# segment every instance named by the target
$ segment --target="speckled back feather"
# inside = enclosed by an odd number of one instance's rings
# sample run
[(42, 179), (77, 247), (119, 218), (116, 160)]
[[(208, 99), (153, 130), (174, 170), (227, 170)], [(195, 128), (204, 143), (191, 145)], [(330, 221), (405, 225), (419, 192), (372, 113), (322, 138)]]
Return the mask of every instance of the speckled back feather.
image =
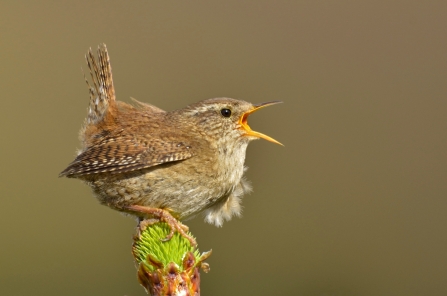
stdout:
[(168, 162), (183, 160), (193, 156), (193, 149), (185, 137), (180, 134), (173, 137), (168, 137), (160, 134), (160, 122), (166, 121), (165, 116), (166, 112), (160, 108), (134, 100), (136, 107), (130, 105), (120, 101), (116, 101), (109, 56), (105, 45), (100, 45), (97, 50), (98, 60), (94, 57), (91, 48), (86, 55), (86, 59), (91, 75), (92, 85), (86, 80), (89, 89), (90, 101), (87, 119), (80, 133), (83, 146), (78, 156), (59, 176), (77, 177), (90, 174), (108, 172), (115, 173), (132, 171), (146, 168)]

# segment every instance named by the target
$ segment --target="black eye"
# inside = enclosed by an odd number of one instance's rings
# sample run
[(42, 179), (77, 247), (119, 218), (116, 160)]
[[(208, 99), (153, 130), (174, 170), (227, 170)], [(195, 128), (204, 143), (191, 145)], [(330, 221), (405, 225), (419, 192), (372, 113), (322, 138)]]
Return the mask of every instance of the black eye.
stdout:
[(230, 109), (224, 108), (225, 109), (221, 109), (221, 112), (222, 116), (226, 117), (230, 117), (232, 112), (231, 111)]

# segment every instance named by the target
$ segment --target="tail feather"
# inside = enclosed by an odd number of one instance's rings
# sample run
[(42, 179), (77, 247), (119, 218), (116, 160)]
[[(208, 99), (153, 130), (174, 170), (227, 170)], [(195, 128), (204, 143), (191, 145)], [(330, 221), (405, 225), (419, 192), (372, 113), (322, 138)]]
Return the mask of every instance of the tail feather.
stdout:
[(98, 60), (96, 60), (92, 52), (91, 47), (86, 56), (87, 65), (90, 71), (92, 86), (86, 78), (85, 79), (89, 89), (90, 101), (88, 115), (87, 119), (89, 123), (95, 124), (103, 120), (105, 116), (115, 104), (115, 92), (113, 82), (111, 66), (109, 57), (106, 46), (107, 45), (103, 44), (98, 47), (97, 52)]

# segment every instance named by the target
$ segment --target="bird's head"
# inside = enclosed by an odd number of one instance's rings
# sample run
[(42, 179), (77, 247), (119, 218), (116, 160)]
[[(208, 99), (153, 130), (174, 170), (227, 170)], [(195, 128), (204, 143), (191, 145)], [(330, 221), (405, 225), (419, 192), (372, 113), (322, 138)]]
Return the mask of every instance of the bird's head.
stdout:
[(187, 116), (193, 123), (198, 131), (200, 131), (203, 135), (219, 142), (234, 141), (234, 142), (247, 143), (252, 140), (261, 138), (274, 143), (282, 145), (281, 143), (266, 135), (252, 130), (248, 124), (248, 119), (249, 115), (262, 108), (282, 102), (278, 101), (268, 102), (254, 105), (245, 101), (227, 98), (216, 98), (214, 99), (208, 99), (189, 106), (183, 110), (183, 116)]

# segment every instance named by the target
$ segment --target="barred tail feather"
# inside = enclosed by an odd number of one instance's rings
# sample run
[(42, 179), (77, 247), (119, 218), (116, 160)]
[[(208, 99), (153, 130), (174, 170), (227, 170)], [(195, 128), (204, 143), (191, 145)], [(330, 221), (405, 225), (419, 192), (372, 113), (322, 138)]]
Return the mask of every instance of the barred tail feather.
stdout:
[(97, 54), (98, 59), (96, 60), (92, 52), (91, 47), (86, 56), (86, 60), (91, 76), (92, 84), (85, 78), (89, 90), (90, 100), (87, 121), (90, 124), (94, 124), (99, 123), (115, 104), (115, 92), (113, 84), (112, 73), (109, 55), (105, 44), (103, 44), (99, 46), (98, 45)]

